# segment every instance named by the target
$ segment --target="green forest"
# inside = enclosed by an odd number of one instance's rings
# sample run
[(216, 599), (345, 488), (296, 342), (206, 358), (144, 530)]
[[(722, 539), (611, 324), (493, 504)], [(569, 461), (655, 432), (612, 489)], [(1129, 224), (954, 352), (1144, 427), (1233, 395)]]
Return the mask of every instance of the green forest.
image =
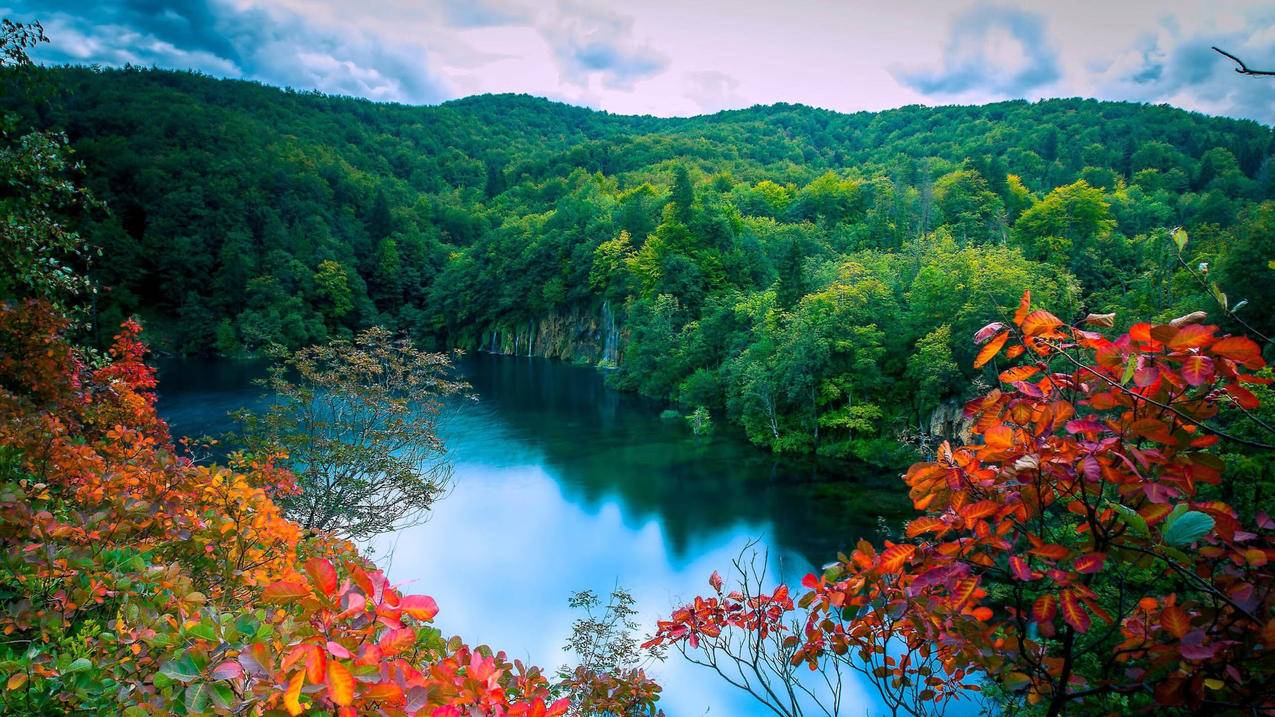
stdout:
[(988, 386), (995, 366), (973, 369), (975, 330), (1012, 310), (1026, 289), (1065, 320), (1113, 312), (1116, 328), (1206, 310), (1211, 322), (1272, 334), (1275, 316), (1258, 308), (1275, 305), (1275, 134), (1257, 122), (1215, 118), (1164, 106), (1072, 99), (842, 113), (782, 104), (687, 118), (624, 117), (520, 95), (488, 95), (417, 107), (297, 92), (186, 72), (66, 67), (37, 70), (48, 101), (28, 102), (24, 93), (0, 92), (0, 109), (15, 115), (18, 129), (64, 131), (80, 167), (67, 170), (101, 203), (78, 218), (80, 234), (101, 252), (86, 269), (98, 286), (91, 318), (104, 342), (128, 316), (140, 316), (158, 352), (251, 357), (275, 344), (294, 349), (377, 326), (408, 332), (421, 346), (543, 355), (600, 364), (616, 385), (739, 425), (753, 442), (777, 452), (810, 453), (897, 465), (914, 457), (908, 441), (934, 433), (945, 411)]

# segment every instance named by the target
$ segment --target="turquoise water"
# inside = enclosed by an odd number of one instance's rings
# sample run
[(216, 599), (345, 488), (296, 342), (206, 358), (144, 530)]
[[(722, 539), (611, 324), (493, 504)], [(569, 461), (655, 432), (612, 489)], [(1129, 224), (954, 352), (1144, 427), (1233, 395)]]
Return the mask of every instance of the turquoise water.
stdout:
[[(437, 621), (444, 632), (489, 645), (552, 670), (564, 661), (560, 650), (575, 616), (566, 606), (570, 592), (588, 588), (604, 595), (618, 583), (635, 595), (646, 627), (686, 599), (707, 591), (707, 577), (715, 569), (726, 573), (732, 559), (753, 539), (766, 548), (771, 576), (793, 583), (860, 537), (875, 537), (879, 516), (899, 522), (903, 488), (895, 476), (847, 466), (778, 459), (747, 444), (720, 422), (712, 439), (695, 439), (683, 423), (660, 418), (661, 405), (608, 389), (596, 370), (540, 359), (478, 355), (465, 358), (460, 365), (480, 400), (451, 405), (442, 431), (455, 467), (455, 486), (427, 521), (369, 545), (395, 582), (434, 596), (442, 608)], [(161, 364), (160, 409), (176, 435), (218, 434), (231, 428), (225, 413), (260, 399), (251, 381), (261, 367), (242, 363), (184, 361)], [(665, 688), (662, 704), (669, 716), (771, 714), (747, 695), (675, 655), (649, 669)], [(842, 715), (881, 714), (868, 685), (855, 683), (843, 703)]]

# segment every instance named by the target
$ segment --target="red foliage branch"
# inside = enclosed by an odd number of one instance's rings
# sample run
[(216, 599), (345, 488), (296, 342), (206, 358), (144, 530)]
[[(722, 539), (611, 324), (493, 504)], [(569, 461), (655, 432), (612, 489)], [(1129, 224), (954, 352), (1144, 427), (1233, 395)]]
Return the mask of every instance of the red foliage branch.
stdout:
[[(1218, 336), (1216, 326), (1137, 324), (1115, 339), (1062, 322), (1047, 311), (1033, 309), (1026, 294), (1010, 325), (998, 321), (977, 333), (980, 366), (1003, 354), (1016, 362), (998, 372), (999, 386), (965, 406), (978, 442), (960, 447), (941, 446), (936, 460), (913, 465), (904, 477), (920, 516), (907, 525), (907, 541), (877, 549), (865, 541), (819, 576), (808, 576), (795, 613), (804, 619), (804, 632), (785, 656), (819, 671), (841, 663), (872, 675), (890, 708), (918, 714), (991, 684), (1055, 716), (1077, 702), (1100, 706), (1117, 697), (1131, 705), (1183, 707), (1194, 711), (1247, 713), (1275, 711), (1270, 655), (1275, 643), (1275, 523), (1261, 510), (1244, 526), (1235, 508), (1200, 491), (1222, 482), (1224, 467), (1215, 449), (1226, 433), (1216, 426), (1226, 407), (1247, 415), (1259, 405), (1249, 386), (1270, 382), (1252, 373), (1266, 366), (1257, 343), (1243, 337)], [(699, 639), (730, 629), (750, 630), (702, 608), (700, 599), (661, 623), (652, 644), (670, 643), (694, 653)]]

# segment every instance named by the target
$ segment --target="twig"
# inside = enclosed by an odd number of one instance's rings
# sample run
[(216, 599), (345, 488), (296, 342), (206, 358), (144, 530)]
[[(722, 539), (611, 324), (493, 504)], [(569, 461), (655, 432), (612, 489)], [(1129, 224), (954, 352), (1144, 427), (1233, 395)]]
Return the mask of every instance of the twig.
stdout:
[(1275, 76), (1275, 71), (1252, 70), (1241, 60), (1237, 57), (1213, 45), (1213, 50), (1236, 63), (1238, 67), (1234, 68), (1235, 72), (1239, 74), (1251, 76)]

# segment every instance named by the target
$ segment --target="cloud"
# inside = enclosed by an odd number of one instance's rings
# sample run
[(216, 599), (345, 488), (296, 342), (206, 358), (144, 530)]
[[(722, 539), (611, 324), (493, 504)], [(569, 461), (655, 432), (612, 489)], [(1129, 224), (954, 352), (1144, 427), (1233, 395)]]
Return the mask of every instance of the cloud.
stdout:
[(1092, 94), (1104, 98), (1173, 104), (1215, 114), (1251, 117), (1268, 124), (1275, 124), (1275, 81), (1265, 78), (1242, 76), (1234, 72), (1235, 65), (1212, 50), (1214, 45), (1240, 57), (1252, 68), (1267, 69), (1275, 66), (1275, 54), (1272, 50), (1270, 32), (1261, 29), (1272, 27), (1275, 18), (1270, 16), (1252, 21), (1248, 30), (1214, 31), (1201, 32), (1195, 27), (1187, 37), (1175, 23), (1167, 21), (1106, 61), (1092, 63), (1090, 67)]
[(521, 7), (508, 5), (503, 7), (499, 3), (492, 0), (438, 0), (438, 5), (449, 26), (461, 28), (477, 28), (525, 24), (530, 18), (530, 13)]
[(93, 0), (55, 0), (16, 8), (16, 15), (42, 19), (53, 42), (36, 54), (37, 59), (52, 63), (93, 63), (114, 66), (128, 64), (198, 70), (219, 76), (257, 80), (277, 85), (393, 101), (436, 102), (447, 94), (429, 72), (425, 48), (408, 43), (393, 43), (353, 27), (324, 27), (284, 8), (234, 4), (225, 0), (123, 0), (119, 2), (97, 2)]
[(1045, 20), (1035, 13), (1011, 8), (975, 6), (953, 18), (943, 50), (941, 67), (924, 70), (895, 69), (891, 72), (899, 82), (925, 95), (953, 95), (972, 92), (1018, 97), (1061, 78), (1057, 54), (1048, 39)]
[(726, 73), (711, 71), (696, 71), (686, 73), (687, 90), (683, 95), (691, 100), (705, 112), (716, 112), (726, 109), (737, 109), (751, 104), (739, 93), (740, 82)]
[(632, 31), (633, 19), (600, 7), (594, 7), (576, 0), (561, 0), (558, 15), (541, 25), (541, 33), (552, 49), (559, 63), (563, 79), (578, 86), (587, 86), (591, 76), (598, 76), (608, 89), (631, 89), (635, 81), (658, 75), (668, 66), (668, 59), (647, 44), (635, 42)]

